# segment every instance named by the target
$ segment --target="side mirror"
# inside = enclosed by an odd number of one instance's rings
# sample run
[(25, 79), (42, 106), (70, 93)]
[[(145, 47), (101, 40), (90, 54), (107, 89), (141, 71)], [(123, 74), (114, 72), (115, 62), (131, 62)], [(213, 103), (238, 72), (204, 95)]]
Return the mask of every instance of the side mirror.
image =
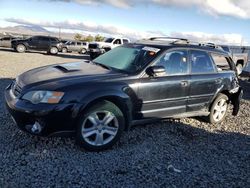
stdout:
[(153, 77), (158, 74), (165, 73), (166, 72), (164, 67), (162, 66), (150, 66), (152, 67), (148, 67), (146, 70), (146, 74)]

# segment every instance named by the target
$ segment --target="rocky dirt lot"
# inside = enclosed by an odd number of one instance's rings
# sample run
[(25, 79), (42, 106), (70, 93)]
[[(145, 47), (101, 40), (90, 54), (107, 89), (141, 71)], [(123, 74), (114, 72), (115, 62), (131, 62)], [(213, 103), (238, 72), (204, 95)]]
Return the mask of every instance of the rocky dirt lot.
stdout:
[(74, 144), (74, 140), (70, 138), (40, 138), (31, 136), (22, 132), (14, 125), (4, 107), (3, 91), (13, 78), (24, 71), (32, 68), (49, 64), (78, 61), (88, 57), (76, 54), (61, 54), (54, 56), (34, 52), (19, 54), (7, 49), (0, 49), (0, 166), (0, 187), (125, 187), (246, 187), (250, 186), (250, 83), (246, 81), (240, 81), (245, 91), (239, 115), (235, 117), (228, 115), (225, 122), (218, 125), (211, 125), (197, 119), (191, 118), (163, 121), (158, 123), (142, 125), (134, 127), (129, 132), (125, 132), (120, 142), (111, 150), (98, 153), (88, 152), (79, 150)]

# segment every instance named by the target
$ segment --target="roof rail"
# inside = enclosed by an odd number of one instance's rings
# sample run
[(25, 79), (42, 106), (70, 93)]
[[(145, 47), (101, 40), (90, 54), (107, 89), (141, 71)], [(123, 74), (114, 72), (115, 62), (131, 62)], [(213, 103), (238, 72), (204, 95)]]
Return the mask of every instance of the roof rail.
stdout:
[(179, 40), (188, 41), (188, 39), (175, 37), (152, 37), (148, 39), (151, 40), (158, 40), (156, 39), (162, 40), (166, 39), (167, 40)]
[[(222, 49), (221, 46), (215, 44), (210, 42), (206, 43), (190, 41), (189, 39), (174, 37), (152, 37), (146, 40), (155, 41), (159, 40), (162, 41), (166, 41), (169, 43), (167, 44), (184, 45), (194, 45), (198, 46), (211, 48), (218, 49)], [(168, 41), (169, 40), (171, 41)]]

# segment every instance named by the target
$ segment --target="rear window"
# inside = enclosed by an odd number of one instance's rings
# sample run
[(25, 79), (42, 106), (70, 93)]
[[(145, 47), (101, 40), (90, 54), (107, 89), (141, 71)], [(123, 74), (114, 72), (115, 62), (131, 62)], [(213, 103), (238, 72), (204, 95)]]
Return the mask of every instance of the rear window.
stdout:
[(211, 54), (213, 60), (217, 67), (218, 71), (226, 71), (231, 70), (230, 64), (228, 60), (225, 56), (218, 54)]
[(191, 71), (193, 74), (204, 73), (214, 73), (215, 71), (215, 67), (214, 69), (213, 63), (209, 55), (204, 51), (192, 50), (190, 51), (191, 59)]
[(125, 44), (130, 42), (126, 39), (123, 39), (123, 43)]

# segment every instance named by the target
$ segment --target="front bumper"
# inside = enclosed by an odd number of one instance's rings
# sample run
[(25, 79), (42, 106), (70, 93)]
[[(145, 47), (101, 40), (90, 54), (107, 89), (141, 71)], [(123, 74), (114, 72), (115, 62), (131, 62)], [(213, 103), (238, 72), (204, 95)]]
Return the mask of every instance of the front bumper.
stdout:
[[(78, 112), (80, 108), (78, 104), (33, 104), (28, 101), (17, 98), (12, 94), (11, 86), (8, 86), (5, 91), (5, 95), (6, 107), (9, 112), (17, 125), (20, 129), (31, 134), (36, 135), (42, 136), (63, 135), (71, 135), (75, 132), (76, 128), (77, 118)], [(41, 127), (41, 131), (37, 132), (32, 131), (32, 125), (34, 125), (38, 123)]]

